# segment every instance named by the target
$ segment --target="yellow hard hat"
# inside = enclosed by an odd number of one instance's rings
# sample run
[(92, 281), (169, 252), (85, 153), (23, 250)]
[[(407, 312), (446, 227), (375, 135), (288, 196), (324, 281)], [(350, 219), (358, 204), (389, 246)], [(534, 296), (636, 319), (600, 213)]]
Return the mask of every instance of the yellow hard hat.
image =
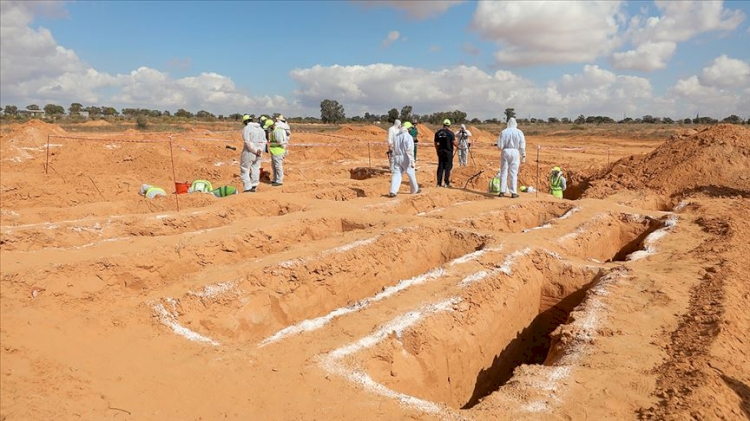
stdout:
[(521, 187), (520, 185), (520, 190), (521, 192), (525, 192), (527, 191), (527, 187), (523, 185)]
[(448, 119), (444, 119), (443, 124), (443, 125), (448, 126), (452, 125), (451, 124), (451, 121)]
[(407, 121), (408, 122), (403, 123), (402, 126), (403, 128), (408, 129), (412, 127), (413, 127), (412, 123)]
[(248, 121), (252, 121), (252, 117), (249, 115), (246, 114), (242, 116), (242, 121), (243, 123)]
[(264, 122), (263, 128), (265, 129), (270, 128), (273, 124), (274, 126), (274, 122), (272, 119), (268, 118), (266, 118)]
[(259, 121), (263, 122), (268, 119), (268, 117), (264, 115), (262, 115), (261, 117), (260, 115)]
[(556, 166), (552, 168), (552, 171), (561, 172), (561, 171), (560, 167)]

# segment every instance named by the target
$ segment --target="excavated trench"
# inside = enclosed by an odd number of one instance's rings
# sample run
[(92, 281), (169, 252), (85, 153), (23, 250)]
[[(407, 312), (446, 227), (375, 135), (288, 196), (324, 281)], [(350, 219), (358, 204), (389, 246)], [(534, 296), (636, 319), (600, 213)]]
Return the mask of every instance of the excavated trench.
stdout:
[(619, 213), (597, 214), (595, 217), (578, 227), (576, 231), (560, 238), (559, 243), (566, 253), (597, 262), (612, 262), (625, 261), (628, 255), (644, 248), (644, 241), (649, 234), (665, 226), (667, 217), (656, 219), (648, 216)]
[(524, 230), (543, 226), (551, 220), (561, 217), (567, 212), (571, 210), (574, 206), (568, 203), (531, 201), (523, 204), (510, 206), (506, 208), (482, 214), (472, 216), (461, 220), (457, 222), (457, 226), (475, 229), (505, 232), (520, 232)]
[(242, 206), (230, 205), (215, 209), (194, 211), (186, 210), (182, 212), (165, 215), (117, 215), (104, 218), (92, 217), (2, 227), (0, 234), (0, 248), (5, 251), (21, 250), (30, 251), (52, 248), (68, 248), (72, 249), (90, 247), (94, 244), (128, 238), (171, 236), (183, 234), (194, 234), (236, 223), (246, 218), (259, 217), (278, 216), (301, 211), (302, 206), (275, 200), (261, 200), (253, 201), (253, 206)]
[[(544, 364), (551, 347), (550, 334), (559, 326), (565, 323), (571, 311), (582, 302), (587, 292), (607, 272), (599, 267), (574, 265), (549, 252), (524, 250), (511, 253), (504, 264), (482, 279), (472, 283), (454, 301), (453, 311), (436, 313), (361, 353), (357, 359), (374, 380), (395, 391), (430, 401), (441, 402), (458, 409), (468, 409), (510, 380), (516, 367), (523, 364)], [(578, 244), (578, 250), (569, 245), (571, 253), (611, 261), (623, 258), (643, 245), (643, 238), (664, 224), (649, 217), (615, 214), (599, 217), (588, 227), (595, 230), (579, 232), (572, 244)]]
[(324, 317), (334, 311), (349, 311), (389, 287), (437, 268), (452, 260), (484, 248), (487, 239), (479, 234), (448, 229), (416, 228), (398, 229), (369, 237), (360, 236), (358, 240), (316, 253), (307, 253), (304, 257), (280, 262), (275, 265), (247, 273), (236, 286), (217, 296), (187, 294), (178, 300), (181, 320), (200, 334), (217, 339), (222, 342), (237, 340), (242, 341), (262, 339), (301, 322)]
[(511, 378), (515, 367), (524, 364), (543, 364), (551, 345), (550, 333), (567, 320), (567, 316), (583, 299), (587, 290), (602, 276), (599, 269), (573, 266), (559, 260), (544, 252), (534, 252), (516, 259), (510, 276), (499, 271), (466, 289), (451, 312), (439, 313), (427, 318), (417, 325), (389, 338), (366, 352), (362, 360), (367, 372), (378, 382), (398, 392), (435, 402), (442, 402), (458, 409), (470, 408), (482, 398), (497, 389)]

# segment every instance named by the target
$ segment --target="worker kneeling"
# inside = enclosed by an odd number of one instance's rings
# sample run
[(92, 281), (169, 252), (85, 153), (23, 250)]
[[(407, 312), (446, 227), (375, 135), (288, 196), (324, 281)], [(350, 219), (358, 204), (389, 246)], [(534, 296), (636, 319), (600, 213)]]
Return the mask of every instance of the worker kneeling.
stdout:
[(550, 193), (554, 196), (558, 198), (563, 198), (563, 191), (567, 189), (566, 181), (560, 168), (556, 166), (552, 168), (549, 178), (550, 184)]
[(406, 172), (410, 180), (411, 194), (418, 194), (421, 190), (417, 182), (415, 170), (414, 145), (414, 140), (408, 131), (413, 125), (409, 122), (405, 122), (399, 130), (398, 134), (394, 137), (392, 148), (393, 170), (390, 191), (388, 197), (396, 197), (402, 180), (402, 173)]

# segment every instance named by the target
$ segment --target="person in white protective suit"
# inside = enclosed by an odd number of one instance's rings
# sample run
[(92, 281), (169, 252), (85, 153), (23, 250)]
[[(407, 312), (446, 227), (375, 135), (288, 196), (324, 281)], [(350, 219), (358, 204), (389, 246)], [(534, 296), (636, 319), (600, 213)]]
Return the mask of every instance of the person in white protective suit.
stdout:
[(459, 166), (468, 166), (468, 157), (469, 149), (471, 145), (471, 132), (467, 130), (465, 125), (461, 123), (460, 129), (456, 132), (455, 136), (458, 144), (458, 148)]
[(389, 167), (391, 172), (393, 173), (395, 172), (393, 156), (393, 143), (395, 136), (400, 133), (401, 126), (401, 122), (399, 119), (395, 119), (393, 126), (388, 129), (388, 150), (387, 154), (389, 159)]
[[(518, 171), (521, 163), (525, 163), (526, 157), (526, 143), (524, 134), (517, 126), (516, 118), (510, 118), (507, 123), (507, 127), (501, 133), (496, 144), (501, 150), (501, 167), (500, 172), (501, 184), (499, 197), (504, 197), (506, 192), (510, 192), (510, 197), (515, 198), (519, 197), (517, 193), (517, 185)], [(508, 174), (510, 171), (510, 190), (508, 183)]]
[(416, 177), (414, 151), (414, 140), (407, 130), (413, 125), (407, 121), (399, 130), (398, 134), (393, 138), (392, 150), (393, 170), (390, 191), (387, 197), (396, 197), (402, 180), (402, 173), (406, 172), (410, 182), (410, 193), (416, 194), (421, 192)]
[(276, 126), (277, 128), (281, 128), (285, 130), (287, 136), (287, 140), (289, 140), (291, 136), (291, 129), (284, 116), (280, 114), (275, 118), (276, 122)]
[(266, 145), (265, 132), (258, 123), (253, 122), (249, 115), (244, 115), (242, 120), (245, 125), (242, 132), (243, 142), (243, 148), (241, 153), (240, 168), (240, 177), (243, 184), (243, 192), (248, 193), (255, 192), (260, 182), (260, 175), (261, 155)]

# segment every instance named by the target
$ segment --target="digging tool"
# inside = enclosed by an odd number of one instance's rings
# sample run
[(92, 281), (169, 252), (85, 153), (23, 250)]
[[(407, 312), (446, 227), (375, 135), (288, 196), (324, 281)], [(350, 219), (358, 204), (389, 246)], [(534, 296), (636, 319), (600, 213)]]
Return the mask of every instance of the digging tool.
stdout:
[(476, 163), (474, 157), (473, 159), (473, 155), (471, 151), (471, 147), (468, 148), (468, 153), (471, 158), (473, 165), (476, 166)]
[(227, 145), (226, 144), (226, 149), (230, 149), (236, 151), (237, 148), (233, 146)]
[(465, 190), (468, 185), (468, 184), (484, 172), (484, 170), (482, 170), (468, 178), (464, 186), (464, 188)]

